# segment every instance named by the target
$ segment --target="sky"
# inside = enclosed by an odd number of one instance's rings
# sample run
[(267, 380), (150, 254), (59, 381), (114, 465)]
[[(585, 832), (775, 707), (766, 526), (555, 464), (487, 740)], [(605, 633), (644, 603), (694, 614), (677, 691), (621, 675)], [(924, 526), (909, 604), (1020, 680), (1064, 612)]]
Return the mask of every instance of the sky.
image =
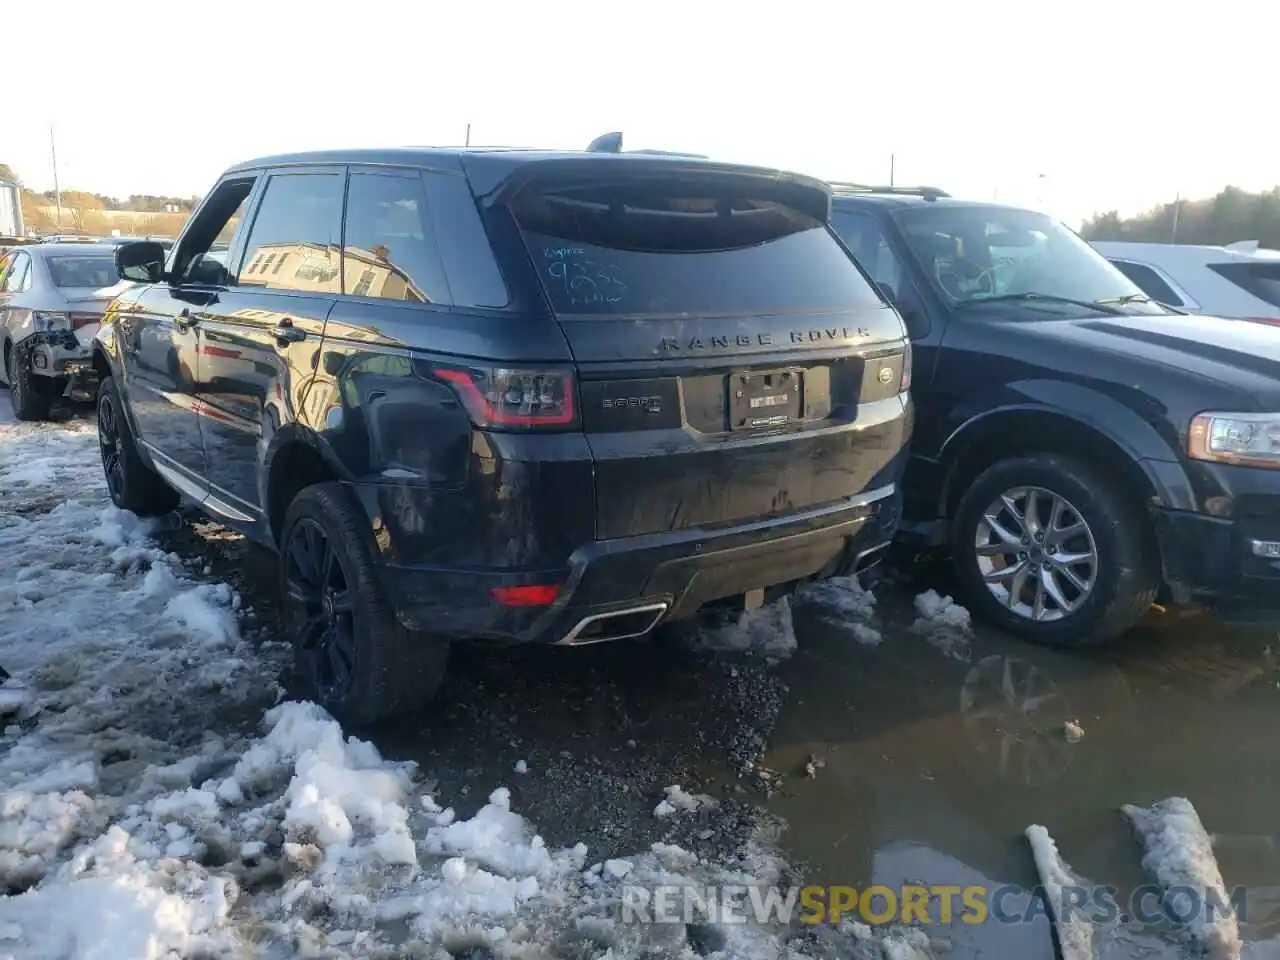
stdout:
[(462, 144), (471, 123), (471, 144), (580, 149), (601, 132), (622, 130), (625, 148), (672, 149), (857, 182), (887, 183), (892, 158), (896, 183), (936, 185), (957, 196), (1038, 206), (1073, 224), (1112, 208), (1130, 214), (1173, 199), (1210, 196), (1229, 183), (1256, 191), (1280, 184), (1280, 142), (1273, 117), (1275, 74), (1268, 67), (1280, 29), (1280, 0), (1154, 2), (1150, 0), (936, 0), (727, 3), (699, 0), (512, 2), (331, 2), (103, 3), (19, 0), (5, 8), (7, 48), (38, 71), (27, 101), (10, 104), (0, 125), (0, 157), (37, 191), (53, 187), (50, 126), (56, 142), (60, 186), (107, 194), (203, 195), (226, 166), (276, 152), (337, 147)]

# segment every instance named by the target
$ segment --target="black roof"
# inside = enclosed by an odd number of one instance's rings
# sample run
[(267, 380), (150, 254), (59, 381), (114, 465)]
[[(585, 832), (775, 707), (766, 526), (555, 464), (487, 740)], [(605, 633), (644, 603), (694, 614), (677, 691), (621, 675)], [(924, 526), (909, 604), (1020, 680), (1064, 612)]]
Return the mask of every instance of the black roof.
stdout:
[(724, 173), (784, 180), (828, 193), (831, 189), (822, 181), (802, 175), (766, 168), (715, 162), (688, 155), (654, 152), (609, 152), (559, 151), (482, 147), (402, 147), (342, 149), (283, 154), (254, 159), (232, 166), (226, 173), (249, 172), (264, 168), (294, 165), (328, 165), (351, 164), (411, 167), (466, 173), (477, 195), (487, 194), (521, 168), (534, 164), (555, 164), (570, 168), (580, 166), (597, 168), (612, 164), (618, 172), (629, 169), (635, 171), (682, 167), (699, 172), (719, 171)]

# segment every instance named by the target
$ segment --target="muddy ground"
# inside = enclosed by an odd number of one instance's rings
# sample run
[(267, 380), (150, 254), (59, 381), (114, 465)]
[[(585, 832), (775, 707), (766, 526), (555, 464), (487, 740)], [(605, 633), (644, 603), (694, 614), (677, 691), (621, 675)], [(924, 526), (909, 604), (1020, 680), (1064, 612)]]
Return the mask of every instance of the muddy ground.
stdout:
[[(1270, 917), (1280, 879), (1275, 811), (1280, 808), (1280, 755), (1274, 733), (1280, 714), (1280, 665), (1275, 630), (1227, 628), (1202, 617), (1160, 611), (1113, 648), (1084, 654), (1036, 649), (978, 625), (971, 635), (916, 624), (911, 599), (924, 588), (948, 589), (946, 566), (897, 557), (877, 590), (881, 644), (867, 647), (820, 607), (795, 610), (796, 654), (778, 665), (744, 654), (710, 653), (667, 643), (635, 642), (574, 649), (460, 647), (440, 697), (416, 716), (360, 731), (392, 758), (417, 760), (444, 800), (469, 814), (497, 784), (512, 786), (514, 806), (540, 826), (551, 845), (586, 842), (597, 857), (625, 855), (664, 839), (710, 855), (731, 855), (752, 832), (773, 830), (794, 865), (813, 881), (858, 885), (912, 881), (1033, 885), (1037, 879), (1021, 833), (1031, 822), (1046, 825), (1068, 859), (1084, 876), (1128, 890), (1145, 881), (1118, 806), (1177, 795), (1190, 797), (1216, 839), (1227, 884), (1247, 884), (1261, 892), (1246, 930), (1258, 938), (1280, 932)], [(207, 564), (242, 590), (267, 636), (276, 618), (272, 558), (213, 524), (197, 521), (165, 534), (168, 547)], [(1052, 955), (1046, 932), (960, 930), (955, 957), (1016, 948), (1023, 956)], [(692, 817), (657, 819), (653, 810), (671, 784), (718, 798), (719, 809)], [(1079, 739), (1065, 733), (1068, 720), (1084, 733)]]

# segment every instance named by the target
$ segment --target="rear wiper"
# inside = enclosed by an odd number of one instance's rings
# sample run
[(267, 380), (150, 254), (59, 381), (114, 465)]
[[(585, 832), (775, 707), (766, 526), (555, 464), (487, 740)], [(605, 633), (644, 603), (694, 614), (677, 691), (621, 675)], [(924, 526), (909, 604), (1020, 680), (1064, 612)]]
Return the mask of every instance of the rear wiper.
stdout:
[(1057, 303), (1076, 306), (1092, 310), (1098, 310), (1113, 315), (1125, 315), (1109, 301), (1088, 301), (1035, 292), (1022, 292), (986, 297), (979, 297), (963, 301), (955, 305), (958, 308), (968, 306), (1001, 302), (1033, 301)]

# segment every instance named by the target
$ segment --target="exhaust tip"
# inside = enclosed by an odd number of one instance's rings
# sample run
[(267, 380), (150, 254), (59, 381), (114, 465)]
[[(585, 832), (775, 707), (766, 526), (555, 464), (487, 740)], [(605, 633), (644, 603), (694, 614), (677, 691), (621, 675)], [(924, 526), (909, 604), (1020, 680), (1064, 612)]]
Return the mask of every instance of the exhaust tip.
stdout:
[(647, 634), (658, 624), (668, 607), (668, 602), (656, 602), (604, 613), (595, 614), (582, 618), (557, 645), (583, 645), (618, 640), (639, 638)]

